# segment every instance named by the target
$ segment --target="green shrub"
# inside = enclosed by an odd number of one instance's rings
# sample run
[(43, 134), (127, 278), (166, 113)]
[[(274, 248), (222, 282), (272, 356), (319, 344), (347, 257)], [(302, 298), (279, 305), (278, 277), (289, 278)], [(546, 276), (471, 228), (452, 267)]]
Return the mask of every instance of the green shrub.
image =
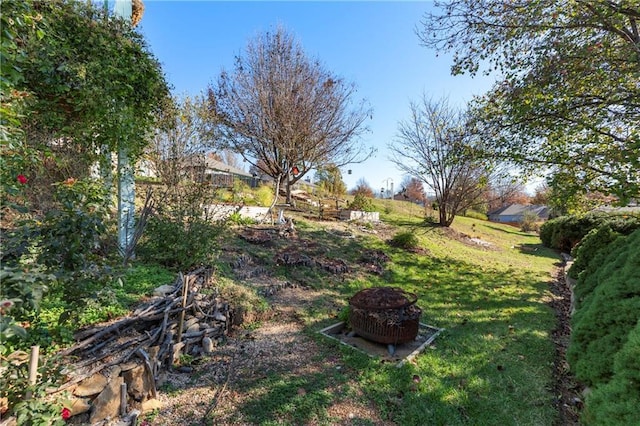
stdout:
[[(541, 239), (544, 245), (566, 252), (570, 252), (571, 250), (594, 225), (586, 224), (584, 220), (575, 216), (564, 216), (548, 221), (542, 225), (540, 232)], [(551, 229), (548, 233), (546, 228)]]
[(602, 218), (602, 223), (597, 227), (588, 232), (573, 249), (571, 253), (575, 260), (569, 271), (569, 275), (574, 278), (578, 278), (580, 272), (584, 270), (599, 250), (603, 250), (620, 235), (628, 235), (635, 230), (640, 228), (640, 219), (638, 216), (618, 215), (611, 215)]
[(602, 212), (594, 212), (581, 216), (564, 216), (547, 221), (540, 227), (540, 238), (545, 246), (566, 252), (570, 252), (576, 245), (591, 230), (607, 224), (611, 226), (613, 230), (622, 234), (627, 235), (634, 230), (640, 228), (640, 216), (634, 215), (628, 215), (614, 214)]
[(592, 393), (586, 399), (584, 412), (582, 418), (587, 425), (595, 425), (611, 426), (624, 425), (640, 425), (640, 362), (640, 320), (630, 333), (627, 341), (615, 357), (613, 365), (614, 374), (611, 381), (594, 389)]
[(251, 218), (242, 216), (239, 212), (232, 212), (227, 219), (228, 222), (237, 225), (247, 225), (254, 224), (255, 220)]
[(576, 288), (582, 285), (593, 290), (584, 294), (572, 319), (573, 330), (567, 354), (567, 358), (577, 378), (590, 386), (605, 383), (610, 379), (613, 373), (611, 361), (627, 339), (630, 331), (640, 319), (640, 229), (626, 237), (619, 237), (612, 246), (613, 250), (606, 256), (599, 267), (593, 271), (587, 270), (581, 275)]
[(578, 309), (582, 306), (585, 299), (590, 296), (599, 283), (598, 276), (598, 270), (609, 261), (608, 258), (612, 252), (616, 252), (625, 247), (627, 243), (625, 236), (619, 236), (603, 250), (598, 250), (583, 272), (580, 274), (577, 282), (573, 289), (574, 293), (576, 309)]
[(365, 195), (359, 193), (354, 196), (354, 198), (348, 205), (348, 210), (355, 210), (360, 211), (371, 212), (375, 211), (371, 198), (365, 196)]
[(274, 196), (274, 192), (273, 188), (269, 185), (261, 185), (254, 190), (254, 197), (255, 203), (259, 206), (264, 207), (268, 207), (272, 204)]
[(218, 246), (217, 242), (220, 234), (224, 228), (224, 223), (211, 221), (210, 216), (216, 213), (208, 208), (203, 211), (203, 206), (208, 206), (216, 203), (219, 192), (212, 192), (210, 187), (196, 182), (183, 182), (178, 185), (167, 187), (165, 192), (153, 196), (158, 198), (156, 204), (158, 208), (149, 219), (144, 233), (137, 248), (137, 255), (146, 262), (163, 266), (175, 270), (185, 271), (195, 265), (209, 262), (214, 254)]
[(202, 219), (193, 218), (183, 221), (171, 217), (155, 216), (150, 218), (146, 229), (137, 251), (138, 256), (147, 262), (161, 265), (174, 270), (187, 270), (193, 266), (210, 261), (218, 246), (217, 242), (222, 229), (221, 225), (208, 222)]
[(418, 237), (414, 233), (410, 232), (400, 232), (391, 239), (390, 244), (395, 247), (402, 248), (408, 250), (414, 249), (418, 247), (419, 243)]
[(529, 211), (524, 211), (522, 222), (520, 226), (521, 231), (526, 232), (533, 232), (531, 231), (539, 232), (540, 227), (539, 223), (540, 219), (536, 213)]
[(55, 198), (58, 203), (58, 207), (49, 211), (44, 218), (39, 230), (41, 239), (40, 244), (39, 262), (51, 268), (69, 271), (74, 271), (88, 266), (93, 263), (101, 261), (102, 254), (99, 250), (106, 232), (107, 209), (106, 204), (106, 191), (103, 185), (96, 181), (86, 180), (77, 181), (71, 178), (66, 181), (55, 185)]
[(609, 225), (605, 225), (598, 228), (592, 229), (573, 249), (571, 253), (575, 260), (568, 272), (569, 277), (577, 279), (579, 275), (589, 264), (599, 251), (606, 249), (608, 245), (614, 241), (620, 234), (612, 230)]

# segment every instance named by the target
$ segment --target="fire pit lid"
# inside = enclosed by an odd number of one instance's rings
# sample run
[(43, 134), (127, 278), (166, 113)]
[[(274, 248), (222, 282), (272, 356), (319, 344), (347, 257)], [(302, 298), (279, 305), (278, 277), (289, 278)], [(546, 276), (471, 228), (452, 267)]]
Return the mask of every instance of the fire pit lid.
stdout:
[(360, 309), (373, 310), (402, 309), (416, 303), (417, 297), (414, 293), (410, 293), (398, 287), (393, 287), (386, 286), (382, 287), (374, 287), (361, 290), (351, 297), (349, 301), (350, 305)]

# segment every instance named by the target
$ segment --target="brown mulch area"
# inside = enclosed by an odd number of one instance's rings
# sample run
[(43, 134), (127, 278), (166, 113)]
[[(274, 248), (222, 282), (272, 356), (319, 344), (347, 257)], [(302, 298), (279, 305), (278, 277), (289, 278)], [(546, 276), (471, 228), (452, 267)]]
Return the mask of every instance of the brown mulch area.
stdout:
[(581, 389), (572, 376), (566, 358), (566, 352), (569, 342), (571, 330), (571, 291), (565, 280), (563, 267), (559, 267), (556, 272), (556, 276), (551, 284), (550, 289), (554, 296), (548, 304), (555, 310), (557, 321), (557, 327), (551, 332), (556, 351), (554, 365), (554, 394), (556, 398), (555, 402), (559, 413), (559, 418), (557, 426), (579, 426), (579, 417), (582, 406)]
[[(314, 290), (299, 288), (283, 288), (270, 299), (274, 311), (272, 317), (255, 330), (237, 329), (213, 355), (184, 373), (176, 371), (167, 375), (159, 396), (164, 405), (149, 424), (165, 426), (183, 424), (252, 425), (239, 409), (253, 399), (261, 397), (260, 381), (272, 373), (308, 376), (340, 367), (338, 358), (313, 363), (309, 362), (310, 355), (322, 351), (316, 342), (302, 332), (304, 326), (301, 318), (304, 312), (321, 295)], [(353, 425), (353, 419), (368, 419), (378, 425), (392, 425), (383, 420), (376, 407), (360, 401), (342, 398), (337, 398), (327, 409), (334, 425)], [(306, 389), (300, 388), (299, 393), (305, 393)], [(327, 390), (333, 393), (339, 389)]]

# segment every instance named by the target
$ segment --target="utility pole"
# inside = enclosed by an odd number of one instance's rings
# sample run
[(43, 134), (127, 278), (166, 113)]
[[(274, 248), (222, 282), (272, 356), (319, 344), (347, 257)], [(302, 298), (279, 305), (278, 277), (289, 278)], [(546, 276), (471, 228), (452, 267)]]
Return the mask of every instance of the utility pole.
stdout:
[[(120, 140), (118, 144), (118, 232), (118, 244), (120, 252), (124, 255), (133, 238), (135, 222), (134, 223), (135, 205), (135, 192), (134, 171), (129, 156), (129, 151), (126, 145), (126, 141)], [(114, 15), (131, 22), (132, 12), (132, 0), (115, 0)]]

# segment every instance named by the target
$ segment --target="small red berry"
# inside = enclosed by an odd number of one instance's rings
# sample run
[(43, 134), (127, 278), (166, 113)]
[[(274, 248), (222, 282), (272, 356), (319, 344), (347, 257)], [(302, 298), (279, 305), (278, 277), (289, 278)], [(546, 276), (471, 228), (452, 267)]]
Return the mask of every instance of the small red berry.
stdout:
[(17, 179), (20, 184), (25, 184), (29, 181), (28, 180), (24, 175), (21, 174), (17, 176)]

